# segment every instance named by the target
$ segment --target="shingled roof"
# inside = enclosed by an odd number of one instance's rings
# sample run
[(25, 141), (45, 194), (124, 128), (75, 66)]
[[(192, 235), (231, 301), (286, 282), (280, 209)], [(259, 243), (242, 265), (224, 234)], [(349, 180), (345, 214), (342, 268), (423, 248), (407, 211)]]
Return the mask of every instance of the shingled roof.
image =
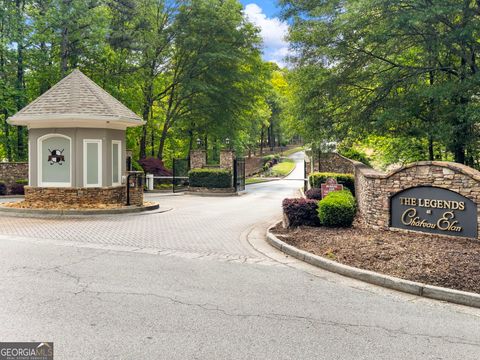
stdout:
[(50, 127), (103, 127), (122, 128), (143, 125), (142, 119), (77, 69), (63, 79), (27, 106), (8, 119), (9, 123), (13, 125), (25, 125), (33, 128)]

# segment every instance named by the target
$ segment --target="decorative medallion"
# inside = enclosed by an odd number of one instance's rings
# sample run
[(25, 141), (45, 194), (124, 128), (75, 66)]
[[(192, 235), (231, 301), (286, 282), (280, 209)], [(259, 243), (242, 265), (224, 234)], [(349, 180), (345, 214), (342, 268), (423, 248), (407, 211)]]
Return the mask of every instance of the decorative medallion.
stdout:
[(65, 158), (63, 154), (64, 150), (65, 149), (60, 150), (56, 149), (52, 150), (48, 149), (48, 150), (50, 153), (50, 155), (48, 157), (48, 161), (50, 164), (51, 165), (57, 164), (62, 165), (65, 160)]

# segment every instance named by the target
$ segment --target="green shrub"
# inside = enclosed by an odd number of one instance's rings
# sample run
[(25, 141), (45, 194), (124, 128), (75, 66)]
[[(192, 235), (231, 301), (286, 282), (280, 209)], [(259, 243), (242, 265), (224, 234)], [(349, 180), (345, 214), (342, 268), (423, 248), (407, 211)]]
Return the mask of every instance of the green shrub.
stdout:
[(318, 215), (321, 224), (328, 227), (349, 227), (352, 225), (356, 211), (356, 204), (353, 196), (347, 189), (342, 191), (332, 192), (319, 202), (318, 207)]
[(17, 184), (24, 185), (28, 185), (28, 179), (19, 179), (21, 180), (16, 180), (15, 183)]
[(344, 188), (348, 189), (353, 194), (355, 194), (355, 188), (354, 175), (350, 174), (328, 173), (315, 172), (309, 175), (309, 181), (311, 188), (320, 188), (322, 183), (326, 183), (327, 178), (334, 178), (340, 184), (344, 185)]
[(214, 168), (205, 168), (203, 169), (194, 169), (189, 172), (189, 185), (192, 187), (219, 188), (228, 188), (232, 187), (232, 174), (229, 170)]
[(366, 165), (371, 166), (370, 161), (366, 153), (360, 151), (353, 148), (341, 147), (338, 150), (339, 154), (347, 158), (361, 162)]

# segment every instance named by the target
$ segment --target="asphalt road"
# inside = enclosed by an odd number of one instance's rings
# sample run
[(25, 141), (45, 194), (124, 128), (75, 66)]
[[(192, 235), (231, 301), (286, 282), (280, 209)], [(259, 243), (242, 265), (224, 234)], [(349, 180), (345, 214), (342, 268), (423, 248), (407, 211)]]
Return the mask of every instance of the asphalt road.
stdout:
[[(293, 194), (302, 181), (285, 180), (249, 186), (246, 195), (235, 198), (212, 198), (189, 196), (154, 196), (163, 209), (173, 209), (164, 213), (61, 220), (0, 217), (0, 341), (54, 341), (56, 359), (390, 359), (480, 359), (480, 310), (425, 299), (380, 288), (323, 271), (284, 256), (265, 244), (260, 235), (268, 224), (281, 216), (281, 199)], [(302, 156), (297, 154), (298, 167), (290, 178), (302, 177)]]

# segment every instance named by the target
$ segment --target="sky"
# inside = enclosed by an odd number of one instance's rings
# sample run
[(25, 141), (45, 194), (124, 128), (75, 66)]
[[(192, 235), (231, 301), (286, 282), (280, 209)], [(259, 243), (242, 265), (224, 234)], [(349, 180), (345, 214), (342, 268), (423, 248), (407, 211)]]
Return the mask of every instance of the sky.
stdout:
[(276, 0), (240, 0), (244, 7), (245, 14), (249, 20), (261, 29), (261, 34), (264, 44), (263, 56), (265, 60), (276, 62), (279, 66), (283, 67), (287, 66), (284, 58), (288, 55), (288, 43), (284, 40), (288, 32), (288, 27), (287, 23), (282, 21), (279, 17), (280, 10), (277, 4)]

